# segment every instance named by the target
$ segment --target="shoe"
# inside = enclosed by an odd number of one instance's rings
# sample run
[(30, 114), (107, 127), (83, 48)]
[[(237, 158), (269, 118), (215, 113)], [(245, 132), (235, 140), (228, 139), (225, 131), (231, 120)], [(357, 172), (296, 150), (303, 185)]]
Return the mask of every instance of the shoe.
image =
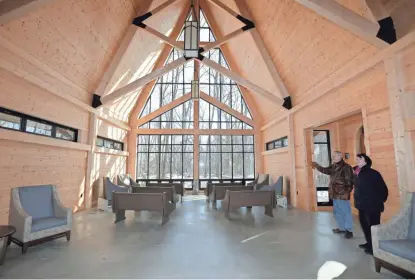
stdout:
[(366, 244), (361, 244), (360, 243), (359, 248), (365, 249), (368, 248), (368, 243), (364, 243)]
[(333, 229), (333, 233), (345, 233), (345, 231), (343, 230), (341, 230), (337, 228), (335, 229)]
[(373, 255), (373, 249), (371, 248), (366, 248), (364, 251), (366, 254)]
[(353, 238), (353, 233), (349, 231), (346, 231), (345, 236), (346, 239), (349, 239)]

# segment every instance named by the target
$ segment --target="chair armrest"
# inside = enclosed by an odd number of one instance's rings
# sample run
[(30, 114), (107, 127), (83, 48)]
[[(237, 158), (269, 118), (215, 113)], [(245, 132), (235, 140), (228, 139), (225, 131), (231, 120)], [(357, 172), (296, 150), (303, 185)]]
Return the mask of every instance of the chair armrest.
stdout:
[(392, 240), (403, 239), (407, 238), (409, 227), (411, 212), (410, 204), (407, 204), (397, 215), (392, 218), (387, 222), (383, 224), (372, 226), (371, 230), (372, 238), (372, 243), (374, 251), (377, 251), (379, 248), (379, 242), (385, 240)]
[(68, 224), (69, 226), (69, 221), (71, 221), (72, 217), (72, 209), (65, 207), (61, 202), (58, 195), (56, 188), (56, 186), (54, 186), (52, 187), (53, 193), (53, 205), (54, 213), (55, 217), (63, 218), (67, 218)]
[(10, 198), (9, 219), (9, 223), (16, 228), (16, 233), (12, 236), (23, 242), (26, 240), (25, 237), (28, 237), (31, 232), (32, 221), (32, 217), (26, 213), (21, 204), (19, 195), (17, 189), (12, 189)]
[(130, 186), (135, 187), (142, 187), (140, 183), (132, 182), (132, 185)]

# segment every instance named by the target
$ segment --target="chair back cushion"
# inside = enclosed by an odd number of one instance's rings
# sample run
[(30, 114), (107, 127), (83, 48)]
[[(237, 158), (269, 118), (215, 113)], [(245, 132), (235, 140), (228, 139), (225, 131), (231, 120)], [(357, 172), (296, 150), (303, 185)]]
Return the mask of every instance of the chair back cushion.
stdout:
[(268, 185), (269, 183), (269, 174), (259, 174), (258, 177), (258, 179), (256, 183), (264, 185)]
[(104, 179), (104, 198), (108, 200), (108, 201), (112, 201), (112, 193), (115, 189), (116, 185), (111, 182), (110, 178), (106, 177)]
[(411, 204), (410, 219), (409, 224), (408, 235), (408, 239), (413, 240), (415, 240), (415, 193), (412, 193)]
[(131, 178), (129, 174), (124, 174), (122, 175), (118, 175), (118, 184), (121, 185), (129, 186), (133, 185), (131, 183)]
[(26, 213), (35, 219), (38, 218), (46, 218), (54, 216), (53, 205), (53, 190), (51, 185), (44, 185), (40, 186), (20, 187), (18, 189), (21, 204)]

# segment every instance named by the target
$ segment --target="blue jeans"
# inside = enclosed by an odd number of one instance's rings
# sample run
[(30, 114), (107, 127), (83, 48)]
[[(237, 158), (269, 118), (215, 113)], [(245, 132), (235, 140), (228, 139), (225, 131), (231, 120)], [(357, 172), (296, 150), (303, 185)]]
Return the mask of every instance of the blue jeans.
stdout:
[(352, 232), (353, 230), (353, 221), (350, 202), (349, 200), (344, 200), (334, 199), (333, 202), (333, 211), (335, 219), (337, 223), (338, 228), (341, 230), (346, 230)]

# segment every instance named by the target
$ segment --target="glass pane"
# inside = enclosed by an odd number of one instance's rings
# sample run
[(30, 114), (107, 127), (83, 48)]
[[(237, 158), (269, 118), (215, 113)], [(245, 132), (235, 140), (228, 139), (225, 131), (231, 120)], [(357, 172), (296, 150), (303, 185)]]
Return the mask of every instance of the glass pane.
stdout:
[(229, 85), (222, 85), (221, 87), (222, 91), (221, 102), (229, 106), (230, 107), (232, 107), (231, 100), (231, 86)]
[(200, 41), (203, 42), (209, 42), (209, 29), (205, 28), (200, 28)]
[(244, 152), (254, 152), (254, 146), (252, 145), (244, 145)]
[(220, 179), (221, 177), (221, 155), (218, 153), (213, 153), (211, 154), (210, 155), (211, 173), (210, 178), (215, 179)]
[(208, 144), (209, 142), (209, 136), (207, 135), (200, 135), (199, 139), (199, 143), (202, 144)]
[(243, 178), (243, 154), (241, 153), (234, 153), (233, 156), (233, 178)]
[(213, 154), (213, 152), (219, 153), (222, 151), (220, 150), (221, 146), (219, 145), (210, 145), (210, 150)]
[(243, 150), (243, 145), (234, 145), (233, 148), (233, 152), (242, 152)]
[(105, 138), (104, 143), (104, 147), (110, 149), (114, 149), (114, 142), (109, 140), (106, 140)]
[(314, 142), (323, 142), (323, 143), (327, 142), (327, 135), (326, 131), (313, 131)]
[(193, 145), (184, 145), (183, 148), (184, 152), (193, 152)]
[(114, 149), (121, 151), (123, 150), (123, 145), (120, 143), (114, 142)]
[(235, 144), (242, 144), (242, 136), (232, 136), (232, 143)]
[(140, 152), (144, 152), (142, 153), (147, 152), (148, 152), (148, 150), (149, 146), (147, 145), (138, 145), (137, 151)]
[(329, 195), (328, 191), (317, 191), (317, 202), (328, 202), (330, 201), (329, 196)]
[(172, 135), (172, 143), (175, 144), (181, 144), (183, 139), (183, 136), (181, 135)]
[(183, 153), (183, 178), (186, 179), (192, 179), (193, 177), (193, 153)]
[(194, 143), (193, 139), (193, 135), (183, 135), (183, 144), (192, 144)]
[(148, 144), (149, 142), (150, 136), (148, 135), (139, 135), (138, 138), (138, 143), (141, 144)]
[(172, 174), (171, 178), (174, 179), (181, 179), (182, 177), (182, 154), (180, 153), (173, 153), (172, 156)]
[(232, 152), (232, 145), (222, 145), (222, 152)]
[(207, 153), (200, 153), (199, 156), (199, 175), (200, 179), (208, 179), (210, 175), (209, 162), (209, 154)]
[(228, 179), (232, 178), (232, 154), (230, 153), (223, 153), (222, 156), (222, 178), (224, 179)]
[(15, 116), (0, 112), (0, 127), (10, 128), (11, 129), (20, 130), (20, 126), (21, 118), (16, 116)]
[(245, 153), (244, 156), (244, 177), (247, 178), (254, 178), (255, 174), (255, 164), (254, 153)]
[(52, 136), (52, 126), (47, 124), (42, 123), (30, 120), (27, 120), (26, 125), (26, 131), (29, 132), (42, 135), (51, 136)]
[(182, 145), (173, 145), (172, 147), (172, 151), (175, 153), (181, 153), (182, 151)]
[(243, 136), (243, 143), (246, 144), (254, 144), (254, 136)]
[(149, 179), (155, 179), (159, 178), (159, 155), (161, 154), (155, 153), (150, 153), (149, 156)]
[(211, 135), (210, 138), (210, 144), (221, 144), (221, 136), (219, 135)]
[(97, 138), (96, 141), (96, 146), (101, 147), (105, 146), (104, 145), (104, 140), (101, 138)]
[(138, 153), (137, 156), (137, 178), (140, 179), (147, 179), (148, 169), (149, 164), (148, 163), (148, 154), (146, 153)]
[(166, 179), (170, 179), (171, 177), (170, 171), (171, 163), (171, 159), (172, 155), (169, 153), (161, 153), (160, 156), (160, 178)]

